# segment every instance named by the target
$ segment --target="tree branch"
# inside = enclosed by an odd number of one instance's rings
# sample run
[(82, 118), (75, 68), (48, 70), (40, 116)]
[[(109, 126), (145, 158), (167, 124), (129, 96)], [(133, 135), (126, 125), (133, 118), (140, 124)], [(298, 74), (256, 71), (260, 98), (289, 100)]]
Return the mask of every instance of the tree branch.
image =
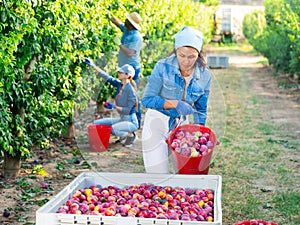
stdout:
[(37, 56), (36, 54), (32, 56), (31, 60), (27, 63), (23, 69), (24, 72), (23, 77), (24, 80), (27, 81), (29, 80), (32, 73), (34, 69), (35, 64), (38, 60), (38, 54)]

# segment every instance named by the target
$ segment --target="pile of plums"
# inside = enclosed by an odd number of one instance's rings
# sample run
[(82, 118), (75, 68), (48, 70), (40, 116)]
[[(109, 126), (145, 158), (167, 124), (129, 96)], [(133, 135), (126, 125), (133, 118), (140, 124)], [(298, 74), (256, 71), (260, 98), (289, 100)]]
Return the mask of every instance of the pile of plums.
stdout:
[(180, 130), (176, 132), (175, 131), (170, 147), (176, 152), (185, 156), (190, 157), (196, 157), (205, 155), (210, 151), (212, 151), (213, 146), (214, 148), (214, 144), (210, 139), (210, 135), (208, 132), (194, 131), (192, 132), (184, 130)]
[(114, 186), (101, 187), (100, 185), (92, 185), (88, 188), (74, 191), (72, 198), (66, 201), (57, 211), (57, 213), (72, 214), (97, 215), (110, 216), (150, 218), (176, 220), (195, 221), (214, 221), (214, 192), (209, 189), (194, 189), (178, 187), (165, 186), (161, 186), (143, 183), (144, 184), (132, 185), (127, 187), (121, 188)]

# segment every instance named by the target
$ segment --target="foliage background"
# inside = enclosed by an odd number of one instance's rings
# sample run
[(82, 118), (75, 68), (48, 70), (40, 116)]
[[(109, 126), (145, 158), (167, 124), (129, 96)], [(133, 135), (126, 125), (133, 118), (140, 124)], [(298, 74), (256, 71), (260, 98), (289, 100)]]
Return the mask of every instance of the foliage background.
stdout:
[(287, 74), (293, 75), (295, 74), (300, 81), (300, 0), (264, 0), (265, 12), (257, 11), (245, 16), (243, 23), (243, 32), (255, 49), (267, 58), (270, 64), (272, 64), (277, 71), (281, 71)]
[(102, 98), (108, 98), (111, 93), (110, 87), (106, 85), (89, 70), (83, 62), (84, 57), (96, 59), (98, 64), (112, 75), (116, 67), (116, 55), (118, 48), (112, 41), (115, 36), (121, 36), (120, 31), (112, 25), (105, 11), (109, 9), (112, 14), (124, 21), (127, 12), (135, 11), (139, 12), (143, 19), (143, 26), (141, 32), (145, 41), (143, 52), (143, 75), (147, 76), (156, 61), (166, 52), (165, 47), (171, 45), (164, 42), (172, 42), (172, 36), (185, 24), (202, 30), (207, 42), (211, 39), (212, 23), (215, 1), (211, 0), (202, 3), (193, 1), (175, 0), (162, 0), (158, 1), (142, 0), (131, 1), (127, 0), (100, 1), (84, 0), (36, 0), (32, 1), (22, 0), (9, 1), (2, 0), (0, 11), (0, 57), (1, 61), (0, 66), (0, 104), (2, 109), (0, 123), (0, 152), (17, 158), (30, 157), (30, 149), (33, 144), (38, 144), (42, 147), (47, 148), (50, 140), (64, 133), (67, 125), (73, 122), (73, 110), (83, 110), (91, 98), (95, 99), (99, 97), (95, 91), (101, 89)]

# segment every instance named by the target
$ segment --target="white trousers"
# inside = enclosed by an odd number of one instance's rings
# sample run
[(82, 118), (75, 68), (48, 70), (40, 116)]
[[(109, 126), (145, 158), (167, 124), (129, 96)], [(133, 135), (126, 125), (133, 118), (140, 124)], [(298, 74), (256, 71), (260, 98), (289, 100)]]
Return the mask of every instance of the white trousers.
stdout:
[(169, 131), (168, 125), (169, 117), (155, 110), (148, 109), (145, 115), (142, 133), (142, 147), (144, 164), (146, 173), (170, 173), (169, 169), (168, 146), (166, 142), (168, 135), (168, 129)]

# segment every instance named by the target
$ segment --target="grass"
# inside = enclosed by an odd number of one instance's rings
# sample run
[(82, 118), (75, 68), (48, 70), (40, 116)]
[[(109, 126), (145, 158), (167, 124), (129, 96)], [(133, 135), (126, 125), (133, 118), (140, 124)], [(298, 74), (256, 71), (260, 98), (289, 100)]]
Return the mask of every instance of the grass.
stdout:
[(269, 63), (268, 59), (264, 59), (257, 62), (257, 64), (259, 64), (268, 65)]
[(211, 44), (209, 45), (209, 49), (210, 51), (225, 52), (233, 52), (238, 54), (249, 53), (258, 54), (249, 43), (248, 44), (246, 40), (245, 42), (241, 43), (237, 43), (223, 44), (220, 45), (216, 44)]
[[(221, 115), (214, 115), (214, 121), (208, 125), (217, 132), (221, 145), (217, 147), (214, 153), (213, 162), (215, 166), (210, 169), (210, 174), (221, 174), (223, 179), (222, 198), (223, 224), (227, 225), (231, 225), (236, 222), (251, 219), (259, 219), (271, 221), (279, 224), (292, 225), (300, 224), (299, 212), (300, 206), (299, 192), (300, 182), (300, 176), (297, 170), (298, 160), (289, 160), (288, 154), (296, 154), (297, 149), (299, 149), (299, 142), (290, 135), (290, 138), (282, 138), (288, 136), (281, 129), (270, 121), (266, 109), (266, 100), (256, 94), (253, 90), (251, 79), (253, 79), (253, 69), (245, 68), (234, 68), (229, 71), (219, 70), (213, 70), (214, 80), (218, 81), (218, 85), (214, 86), (212, 92), (217, 91), (218, 96), (224, 100), (222, 107), (225, 114)], [(239, 46), (222, 47), (221, 51), (239, 51)], [(252, 50), (246, 45), (240, 53), (245, 52), (253, 54)], [(218, 103), (213, 95), (210, 102), (216, 109)], [(220, 126), (219, 121), (223, 120), (227, 121)], [(256, 72), (260, 75), (260, 71), (258, 68)], [(223, 96), (219, 95), (223, 91)], [(219, 88), (222, 90), (215, 90)]]
[(290, 190), (292, 191), (290, 191), (286, 193), (277, 193), (273, 198), (274, 205), (274, 209), (283, 215), (287, 216), (288, 217), (283, 220), (290, 221), (294, 221), (296, 225), (297, 224), (300, 224), (300, 214), (299, 210), (300, 206), (300, 193)]

